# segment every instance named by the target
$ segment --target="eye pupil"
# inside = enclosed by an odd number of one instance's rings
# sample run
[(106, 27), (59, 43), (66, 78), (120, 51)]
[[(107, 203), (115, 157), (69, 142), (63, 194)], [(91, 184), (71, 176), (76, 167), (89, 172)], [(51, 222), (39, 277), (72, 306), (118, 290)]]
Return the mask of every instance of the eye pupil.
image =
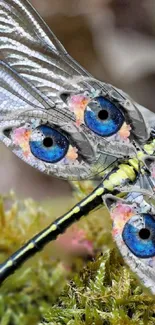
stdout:
[(53, 146), (53, 139), (50, 137), (45, 137), (43, 141), (43, 145), (47, 148), (49, 148)]
[(101, 120), (106, 120), (109, 116), (109, 114), (107, 110), (100, 110), (98, 114), (98, 118)]
[(150, 235), (150, 230), (146, 228), (141, 228), (143, 229), (140, 229), (139, 233), (139, 237), (144, 240), (145, 240), (149, 239)]

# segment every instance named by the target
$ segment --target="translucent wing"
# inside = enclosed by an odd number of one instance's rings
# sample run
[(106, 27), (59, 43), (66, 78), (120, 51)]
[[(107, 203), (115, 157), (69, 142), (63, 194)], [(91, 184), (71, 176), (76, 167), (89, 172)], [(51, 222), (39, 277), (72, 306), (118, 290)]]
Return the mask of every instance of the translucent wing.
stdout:
[[(0, 59), (7, 63), (28, 81), (29, 81), (48, 98), (53, 101), (59, 90), (66, 89), (66, 81), (74, 75), (81, 75), (88, 76), (88, 73), (75, 62), (67, 53), (64, 48), (53, 33), (50, 30), (41, 18), (28, 2), (23, 0), (0, 0)], [(68, 89), (74, 89), (74, 87), (70, 84)]]
[[(0, 61), (0, 108), (1, 112), (0, 117), (0, 125), (2, 129), (8, 128), (10, 122), (10, 126), (21, 125), (21, 121), (22, 119), (24, 124), (24, 115), (27, 115), (29, 120), (29, 116), (37, 118), (37, 114), (38, 115), (43, 118), (45, 115), (46, 110), (50, 108), (41, 93), (34, 88), (32, 84), (28, 82), (14, 70), (8, 65), (2, 61)], [(61, 123), (65, 121), (66, 123), (70, 121), (72, 117), (69, 113), (64, 116), (64, 112), (60, 113), (53, 109), (51, 109), (50, 113), (50, 117), (53, 121)]]

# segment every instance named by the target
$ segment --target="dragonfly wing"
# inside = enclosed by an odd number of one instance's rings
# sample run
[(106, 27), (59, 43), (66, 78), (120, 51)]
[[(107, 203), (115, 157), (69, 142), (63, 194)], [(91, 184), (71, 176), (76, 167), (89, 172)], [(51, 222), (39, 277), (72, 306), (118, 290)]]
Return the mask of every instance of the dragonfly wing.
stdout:
[[(91, 157), (91, 147), (89, 147), (87, 138), (84, 133), (80, 133), (73, 124), (74, 118), (74, 114), (65, 108), (60, 110), (55, 107), (51, 107), (45, 99), (46, 96), (41, 93), (36, 87), (4, 62), (0, 60), (0, 138), (6, 145), (10, 147), (15, 154), (27, 163), (43, 172), (68, 179), (86, 179), (93, 176), (90, 164), (81, 155), (77, 153), (79, 147), (84, 148), (84, 154)], [(54, 142), (50, 148), (43, 145), (45, 138), (49, 139), (50, 135)], [(71, 135), (66, 138), (66, 132)], [(38, 147), (32, 151), (32, 147)], [(35, 155), (34, 150), (38, 150)]]
[[(27, 159), (31, 164), (44, 171), (64, 178), (85, 179), (91, 178), (105, 170), (115, 162), (117, 158), (121, 158), (135, 154), (135, 148), (126, 144), (122, 144), (116, 134), (113, 139), (101, 137), (87, 126), (84, 120), (85, 116), (85, 109), (92, 97), (96, 97), (100, 94), (109, 96), (112, 101), (116, 102), (130, 112), (128, 120), (132, 120), (133, 127), (139, 137), (145, 139), (149, 137), (145, 131), (144, 122), (135, 106), (130, 104), (129, 107), (125, 107), (126, 100), (126, 96), (116, 89), (109, 85), (98, 81), (94, 81), (88, 73), (69, 56), (64, 48), (42, 19), (26, 0), (0, 0), (0, 60), (6, 64), (11, 70), (14, 75), (15, 80), (21, 78), (21, 83), (34, 98), (38, 97), (43, 106), (43, 111), (47, 111), (48, 118), (43, 121), (41, 114), (35, 116), (40, 119), (36, 127), (43, 124), (59, 127), (63, 134), (67, 135), (69, 139), (65, 150), (59, 147), (59, 153), (65, 152), (68, 147), (68, 153), (67, 157), (64, 155), (62, 160), (55, 163), (47, 157), (47, 153), (42, 157), (39, 153), (40, 160), (44, 160), (46, 155), (48, 164), (42, 162), (44, 168), (40, 168), (38, 163), (30, 155)], [(28, 151), (23, 152), (22, 149), (28, 147), (28, 143), (19, 147), (21, 151), (19, 155), (23, 160), (23, 154), (28, 155)], [(60, 94), (68, 92), (70, 94), (67, 104)], [(36, 130), (33, 128), (32, 121), (30, 121), (32, 129), (32, 139), (36, 138)], [(40, 139), (44, 139), (41, 129), (40, 130)], [(16, 104), (12, 104), (12, 110), (14, 112)], [(64, 119), (62, 125), (59, 125), (63, 115)], [(35, 142), (35, 146), (40, 146), (40, 142)], [(98, 102), (94, 102), (95, 108), (98, 106)], [(9, 88), (8, 84), (6, 90), (12, 92)], [(5, 101), (1, 105), (2, 109), (5, 105)], [(19, 82), (16, 91), (20, 89)], [(41, 151), (45, 151), (43, 147)], [(50, 151), (49, 155), (53, 155)]]
[[(59, 92), (81, 90), (83, 86), (73, 82), (73, 76), (88, 76), (90, 75), (69, 56), (64, 48), (42, 19), (28, 2), (24, 0), (0, 0), (0, 114), (1, 140), (12, 148), (12, 149), (19, 157), (38, 169), (45, 172), (59, 177), (75, 179), (84, 178), (89, 178), (92, 173), (90, 168), (90, 164), (81, 158), (77, 151), (85, 153), (85, 156), (92, 156), (92, 149), (84, 132), (79, 132), (76, 126), (73, 125), (74, 115), (59, 96)], [(37, 159), (30, 151), (30, 139), (28, 139), (27, 134), (31, 133), (33, 140), (36, 136), (35, 133), (41, 124), (48, 124), (55, 126), (71, 136), (73, 142), (70, 142), (70, 137), (67, 141), (61, 134), (57, 134), (65, 144), (68, 141), (65, 148), (58, 148), (56, 155), (64, 153), (64, 159), (55, 163), (51, 163)], [(11, 131), (6, 137), (6, 130), (10, 125)], [(23, 118), (24, 110), (26, 114), (29, 109), (29, 114)], [(65, 157), (65, 151), (68, 147), (68, 155)], [(19, 117), (22, 117), (22, 126), (20, 123)], [(46, 113), (46, 118), (42, 118), (44, 113)], [(43, 147), (40, 151), (46, 153)], [(18, 108), (21, 112), (18, 116)], [(17, 139), (17, 134), (21, 137)], [(83, 82), (86, 86), (87, 81)], [(43, 133), (39, 134), (43, 137)], [(41, 142), (37, 142), (38, 146)]]
[(3, 120), (6, 116), (9, 113), (13, 113), (15, 109), (17, 110), (21, 109), (35, 108), (42, 109), (47, 105), (45, 101), (38, 92), (34, 88), (12, 69), (7, 64), (2, 61), (0, 61), (0, 104), (1, 110), (0, 119)]
[(68, 84), (69, 90), (71, 90), (75, 88), (73, 84), (68, 82), (69, 78), (80, 75), (89, 76), (89, 74), (69, 56), (63, 46), (37, 13), (30, 4), (29, 2), (22, 0), (0, 0), (0, 59), (7, 63), (28, 81), (29, 81), (50, 100), (54, 101), (58, 91), (66, 90)]
[[(8, 65), (2, 61), (0, 61), (0, 108), (1, 112), (0, 117), (0, 138), (5, 144), (11, 148), (13, 152), (23, 160), (34, 167), (46, 173), (51, 173), (60, 176), (65, 175), (67, 179), (71, 175), (77, 178), (81, 175), (82, 169), (85, 173), (85, 168), (79, 165), (69, 169), (69, 163), (64, 164), (63, 161), (61, 168), (59, 164), (50, 164), (38, 159), (31, 153), (30, 146), (30, 138), (33, 133), (36, 133), (36, 142), (40, 134), (36, 130), (45, 121), (49, 121), (51, 128), (54, 123), (58, 129), (61, 124), (70, 124), (73, 117), (71, 112), (66, 113), (57, 111), (55, 108), (48, 109), (47, 103), (38, 90)], [(60, 141), (62, 141), (60, 135), (59, 136)], [(65, 139), (63, 135), (62, 139)], [(65, 151), (64, 156), (65, 158)]]
[[(0, 106), (1, 110), (0, 119), (0, 126), (1, 134), (3, 137), (3, 132), (7, 129), (16, 125), (20, 126), (22, 124), (26, 122), (26, 115), (28, 120), (33, 117), (37, 118), (37, 115), (43, 118), (47, 115), (48, 104), (37, 89), (35, 88), (14, 70), (12, 68), (2, 61), (0, 61)], [(59, 119), (59, 123), (64, 123), (64, 121), (68, 122), (71, 120), (71, 116), (68, 111), (68, 115), (64, 116), (64, 114), (56, 111), (55, 109), (50, 109), (50, 118), (54, 121)]]
[(124, 259), (131, 269), (140, 279), (145, 286), (155, 295), (155, 273), (154, 269), (155, 265), (155, 201), (153, 196), (147, 194), (143, 194), (144, 191), (139, 192), (132, 192), (128, 193), (125, 199), (121, 200), (113, 196), (109, 196), (104, 200), (109, 210), (111, 217), (113, 221), (113, 229), (112, 231), (113, 237)]

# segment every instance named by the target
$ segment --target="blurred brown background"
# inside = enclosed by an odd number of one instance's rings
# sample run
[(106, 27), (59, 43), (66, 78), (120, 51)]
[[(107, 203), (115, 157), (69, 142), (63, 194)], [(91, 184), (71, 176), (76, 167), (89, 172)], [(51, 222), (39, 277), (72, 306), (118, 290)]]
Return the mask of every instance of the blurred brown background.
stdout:
[[(71, 55), (97, 78), (111, 83), (116, 86), (121, 88), (130, 94), (136, 100), (141, 104), (155, 111), (154, 105), (155, 97), (155, 0), (41, 0), (31, 0), (34, 6), (45, 20), (50, 27), (61, 41)], [(0, 191), (4, 193), (13, 188), (19, 197), (31, 197), (35, 199), (43, 199), (60, 195), (69, 195), (71, 191), (70, 185), (65, 181), (60, 180), (43, 175), (19, 160), (7, 149), (3, 147), (1, 150), (2, 155), (0, 165)]]

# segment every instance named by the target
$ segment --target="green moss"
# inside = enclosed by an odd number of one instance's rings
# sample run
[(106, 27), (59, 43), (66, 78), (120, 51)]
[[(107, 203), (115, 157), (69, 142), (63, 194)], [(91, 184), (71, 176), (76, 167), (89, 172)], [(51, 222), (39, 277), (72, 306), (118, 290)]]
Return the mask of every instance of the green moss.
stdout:
[[(84, 250), (82, 254), (80, 249), (77, 253), (79, 247), (70, 251), (69, 247), (71, 243), (70, 241), (65, 247), (66, 252), (64, 252), (60, 240), (59, 249), (56, 243), (51, 243), (40, 253), (25, 263), (23, 267), (7, 279), (0, 289), (0, 325), (34, 325), (38, 324), (51, 325), (81, 325), (85, 324), (89, 325), (151, 325), (155, 324), (155, 305), (154, 298), (144, 291), (139, 283), (124, 264), (112, 241), (110, 232), (111, 226), (110, 219), (105, 210), (101, 209), (93, 213), (88, 217), (83, 219), (77, 223), (77, 227), (74, 231), (75, 235), (79, 236), (78, 229), (82, 229), (84, 231), (86, 238), (93, 247), (93, 256), (90, 256), (85, 250), (86, 245), (83, 244)], [(44, 227), (74, 204), (85, 192), (83, 187), (81, 193), (76, 194), (74, 199), (67, 201), (65, 199), (61, 205), (53, 202), (45, 202), (40, 205), (32, 200), (19, 201), (12, 194), (7, 197), (1, 197), (0, 202), (0, 225), (1, 229), (0, 248), (0, 260), (2, 261), (17, 249), (34, 234)], [(70, 236), (66, 237), (66, 242)]]
[(146, 295), (131, 274), (128, 269), (124, 266), (120, 257), (114, 249), (106, 252), (104, 255), (98, 255), (95, 260), (88, 263), (84, 270), (74, 275), (73, 279), (67, 284), (63, 292), (60, 296), (56, 305), (50, 307), (48, 311), (44, 316), (46, 320), (45, 324), (76, 324), (80, 325), (85, 324), (90, 325), (94, 324), (101, 325), (126, 325), (130, 324), (134, 325), (151, 324), (155, 324), (155, 305), (154, 301), (150, 296)]

